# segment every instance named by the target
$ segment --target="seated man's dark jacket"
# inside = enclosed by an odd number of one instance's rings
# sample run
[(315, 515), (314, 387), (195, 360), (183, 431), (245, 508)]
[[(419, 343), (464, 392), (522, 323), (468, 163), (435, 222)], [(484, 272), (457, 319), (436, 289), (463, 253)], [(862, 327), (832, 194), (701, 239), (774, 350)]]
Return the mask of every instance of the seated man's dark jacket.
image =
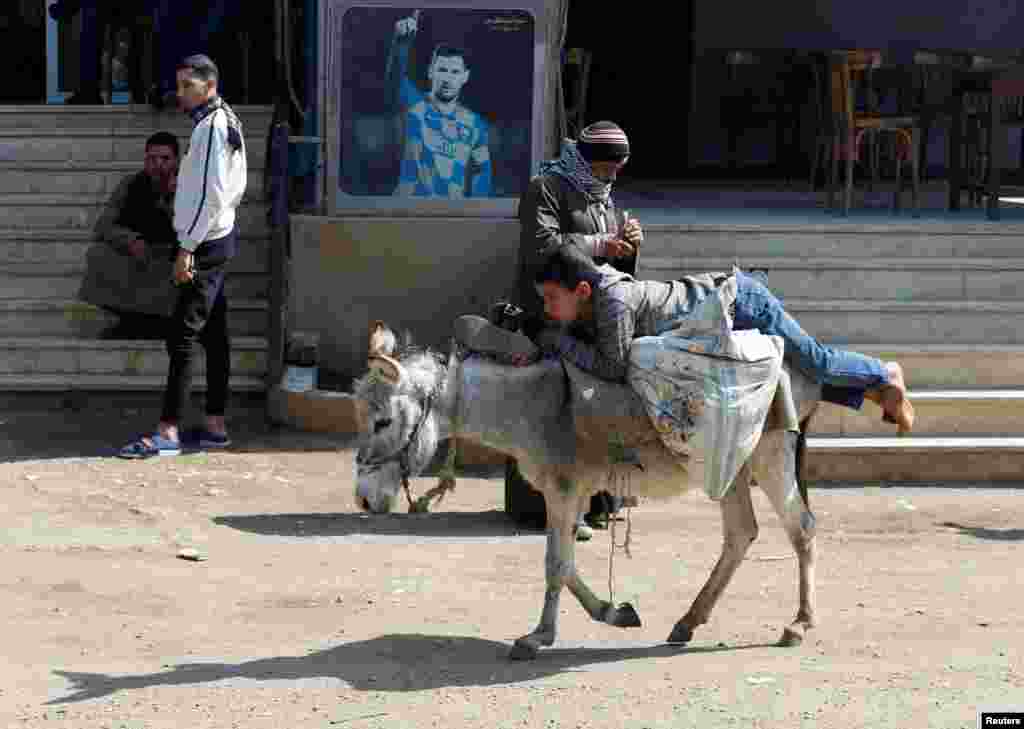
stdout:
[[(87, 253), (87, 269), (78, 297), (91, 304), (116, 311), (168, 316), (172, 315), (178, 292), (172, 283), (174, 259), (177, 247), (177, 237), (173, 225), (173, 199), (169, 196), (162, 196), (154, 190), (147, 174), (140, 172), (124, 179), (109, 199), (94, 228), (96, 243)], [(131, 256), (127, 248), (135, 238), (144, 239), (147, 254), (141, 259)]]

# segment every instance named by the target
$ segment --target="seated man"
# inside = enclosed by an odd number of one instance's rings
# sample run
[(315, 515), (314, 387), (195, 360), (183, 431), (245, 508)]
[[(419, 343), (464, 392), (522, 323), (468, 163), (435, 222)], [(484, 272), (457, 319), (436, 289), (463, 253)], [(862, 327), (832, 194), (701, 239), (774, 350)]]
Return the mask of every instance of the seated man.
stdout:
[(80, 299), (119, 315), (119, 323), (105, 332), (104, 337), (136, 339), (163, 339), (165, 326), (173, 311), (178, 292), (173, 283), (173, 262), (177, 247), (177, 237), (173, 224), (173, 202), (179, 158), (179, 142), (173, 134), (163, 131), (152, 135), (146, 142), (144, 169), (125, 178), (118, 186), (107, 203), (94, 228), (95, 238), (99, 242), (87, 253), (87, 271), (79, 293)]

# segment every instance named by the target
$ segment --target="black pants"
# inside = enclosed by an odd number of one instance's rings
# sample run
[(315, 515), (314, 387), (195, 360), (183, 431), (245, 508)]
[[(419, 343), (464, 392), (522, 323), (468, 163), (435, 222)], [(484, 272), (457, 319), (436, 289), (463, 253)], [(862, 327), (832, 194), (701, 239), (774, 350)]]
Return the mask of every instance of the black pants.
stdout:
[(192, 282), (181, 287), (175, 311), (169, 327), (167, 346), (170, 362), (161, 421), (178, 424), (188, 395), (197, 341), (204, 347), (207, 362), (206, 379), (207, 383), (206, 412), (207, 416), (224, 416), (229, 393), (230, 363), (230, 342), (227, 323), (227, 303), (224, 288), (226, 268), (234, 249), (234, 232), (229, 243), (222, 239), (201, 244), (195, 255), (195, 275)]

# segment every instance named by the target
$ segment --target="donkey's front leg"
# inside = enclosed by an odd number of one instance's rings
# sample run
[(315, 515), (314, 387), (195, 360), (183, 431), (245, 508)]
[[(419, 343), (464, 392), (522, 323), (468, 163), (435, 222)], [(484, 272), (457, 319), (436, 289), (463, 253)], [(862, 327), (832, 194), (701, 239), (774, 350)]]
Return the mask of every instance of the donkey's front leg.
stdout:
[(677, 622), (667, 641), (671, 643), (687, 643), (692, 639), (694, 628), (707, 622), (714, 607), (728, 585), (751, 545), (757, 539), (758, 529), (750, 497), (750, 465), (744, 465), (725, 496), (720, 501), (724, 534), (722, 554), (703, 588), (684, 617)]
[(577, 499), (568, 497), (557, 499), (546, 497), (548, 527), (545, 566), (546, 587), (543, 608), (540, 622), (533, 632), (516, 640), (510, 656), (514, 660), (534, 659), (540, 648), (550, 646), (554, 643), (557, 633), (557, 622), (561, 590), (575, 575), (574, 557), (575, 547), (575, 537), (573, 529), (578, 508)]

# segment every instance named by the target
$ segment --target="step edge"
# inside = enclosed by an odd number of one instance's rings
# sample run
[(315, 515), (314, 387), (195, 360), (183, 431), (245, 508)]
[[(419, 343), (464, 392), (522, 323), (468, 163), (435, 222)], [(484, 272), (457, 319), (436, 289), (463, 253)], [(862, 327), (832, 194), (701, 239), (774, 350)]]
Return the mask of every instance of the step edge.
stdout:
[(681, 256), (674, 258), (658, 256), (643, 258), (642, 268), (656, 271), (688, 268), (698, 272), (728, 270), (738, 261), (744, 270), (766, 269), (770, 277), (772, 271), (805, 270), (819, 271), (874, 270), (926, 271), (955, 269), (953, 272), (977, 270), (1024, 271), (1024, 257), (989, 258), (958, 258), (943, 256), (910, 258), (906, 257), (881, 258), (877, 257), (851, 258), (813, 257), (741, 257), (737, 258), (692, 256)]
[[(25, 337), (0, 335), (0, 349), (31, 348), (47, 350), (88, 350), (93, 349), (134, 351), (143, 350), (164, 351), (165, 347), (163, 340), (142, 340), (122, 339), (110, 340), (55, 336), (51, 337)], [(232, 350), (262, 350), (268, 346), (268, 338), (256, 336), (232, 336), (231, 341)]]
[[(23, 391), (29, 392), (50, 391), (68, 391), (79, 390), (103, 392), (162, 392), (166, 383), (166, 376), (137, 375), (55, 375), (51, 376), (43, 375), (28, 376), (0, 374), (0, 392)], [(257, 391), (266, 389), (266, 382), (264, 377), (242, 375), (231, 378), (230, 389), (234, 391)], [(200, 376), (192, 384), (192, 390), (206, 390), (206, 384)]]
[[(34, 299), (14, 298), (12, 299), (0, 299), (0, 310), (19, 310), (19, 307), (30, 310), (47, 311), (72, 307), (85, 307), (100, 312), (101, 308), (73, 299)], [(266, 300), (258, 299), (232, 299), (231, 304), (231, 309), (250, 309), (254, 310), (267, 308), (268, 304)]]
[(806, 440), (808, 449), (817, 451), (866, 450), (872, 449), (902, 451), (918, 449), (925, 450), (933, 450), (943, 448), (962, 450), (970, 449), (985, 450), (1020, 450), (1024, 453), (1024, 437), (1000, 437), (996, 436), (986, 437), (913, 437), (909, 438), (846, 436), (817, 436), (809, 435)]

